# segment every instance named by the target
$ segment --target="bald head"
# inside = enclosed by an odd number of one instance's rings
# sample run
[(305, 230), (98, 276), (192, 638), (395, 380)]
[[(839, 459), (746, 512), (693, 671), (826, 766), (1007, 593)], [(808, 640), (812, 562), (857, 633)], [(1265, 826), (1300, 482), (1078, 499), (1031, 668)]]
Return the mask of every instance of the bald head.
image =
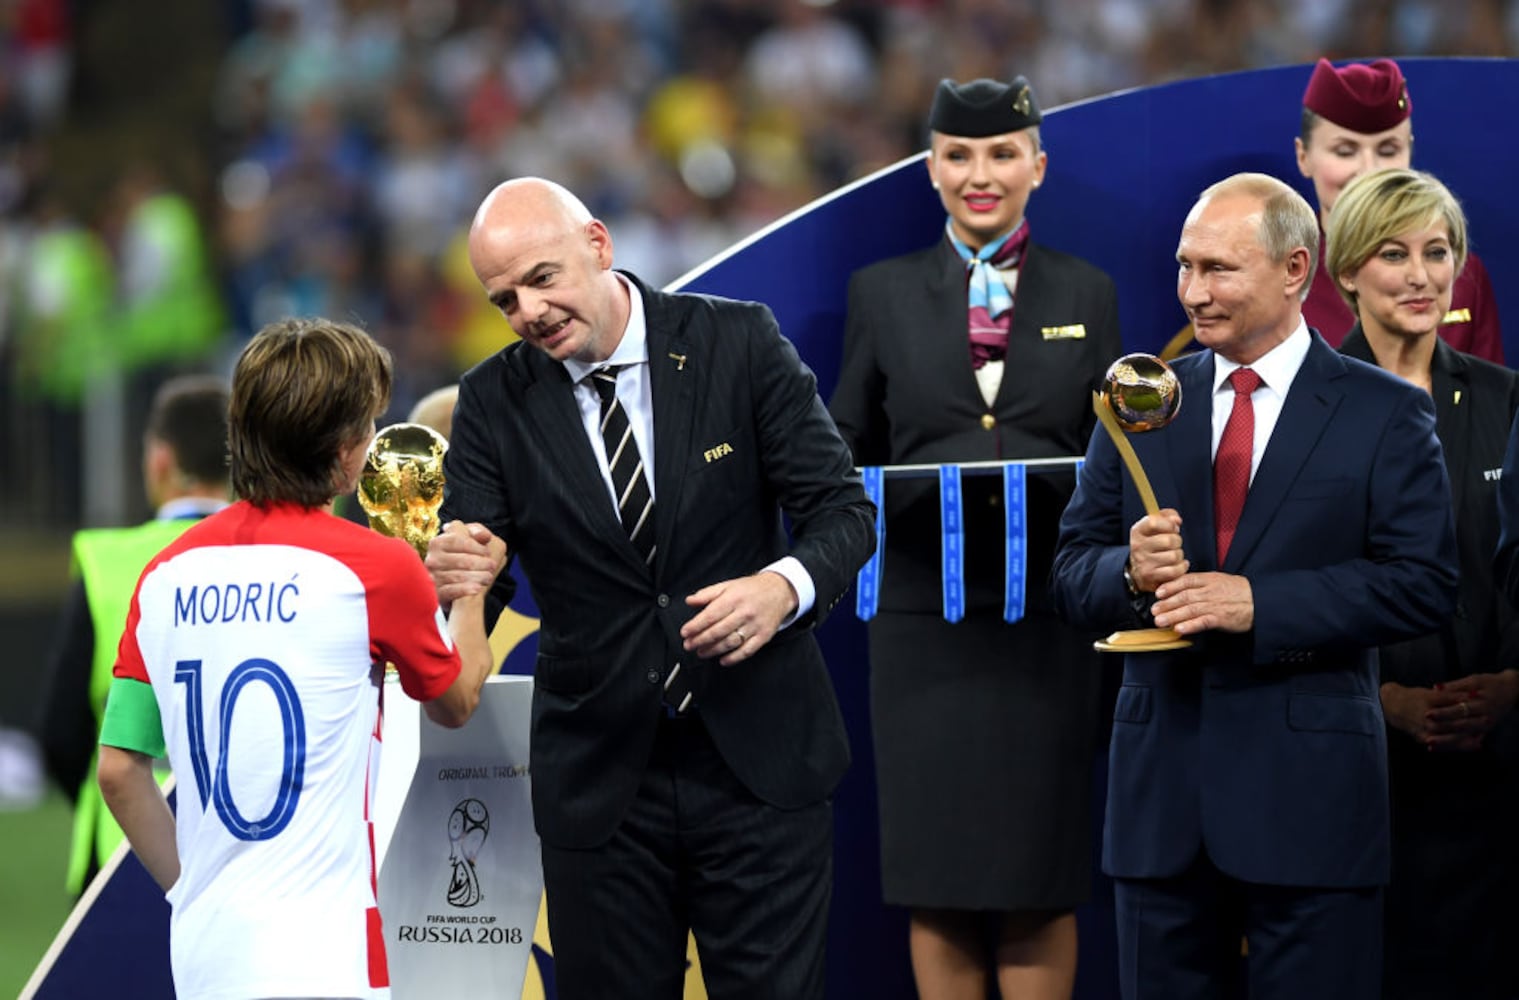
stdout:
[(621, 340), (631, 306), (627, 290), (612, 272), (612, 236), (575, 195), (559, 184), (539, 178), (519, 178), (499, 184), (481, 203), (469, 231), (469, 262), (486, 293), (523, 340), (561, 361), (573, 357), (590, 364), (606, 360)]
[(408, 422), (421, 424), (435, 430), (446, 439), (451, 437), (452, 418), (458, 395), (458, 385), (449, 385), (430, 392), (414, 405), (407, 418)]
[(486, 197), (478, 208), (471, 227), (471, 240), (478, 232), (529, 220), (546, 219), (557, 216), (560, 224), (579, 228), (594, 219), (582, 201), (560, 184), (542, 178), (524, 177), (506, 181), (496, 186)]

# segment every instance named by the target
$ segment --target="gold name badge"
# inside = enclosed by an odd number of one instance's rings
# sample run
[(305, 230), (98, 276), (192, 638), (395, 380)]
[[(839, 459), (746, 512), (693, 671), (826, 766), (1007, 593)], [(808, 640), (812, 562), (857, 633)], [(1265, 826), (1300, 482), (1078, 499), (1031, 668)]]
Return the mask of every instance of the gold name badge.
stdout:
[(708, 464), (723, 457), (733, 453), (733, 448), (729, 443), (725, 442), (704, 451), (704, 459)]
[(1086, 335), (1084, 324), (1074, 324), (1061, 326), (1041, 327), (1041, 333), (1044, 340), (1079, 339), (1084, 339)]
[(1462, 308), (1448, 311), (1442, 318), (1441, 323), (1444, 324), (1465, 323), (1471, 321), (1471, 313), (1469, 308)]

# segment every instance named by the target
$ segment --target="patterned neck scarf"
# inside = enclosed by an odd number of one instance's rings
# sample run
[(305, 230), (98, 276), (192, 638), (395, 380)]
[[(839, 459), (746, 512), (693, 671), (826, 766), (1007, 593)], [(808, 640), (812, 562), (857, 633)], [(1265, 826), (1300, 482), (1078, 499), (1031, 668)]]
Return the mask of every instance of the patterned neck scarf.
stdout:
[(968, 266), (968, 318), (970, 346), (973, 368), (979, 369), (988, 361), (1005, 359), (1014, 301), (998, 270), (1019, 266), (1029, 241), (1030, 227), (1026, 216), (1016, 229), (973, 254), (967, 245), (957, 238), (950, 223), (946, 222), (946, 233), (956, 251)]

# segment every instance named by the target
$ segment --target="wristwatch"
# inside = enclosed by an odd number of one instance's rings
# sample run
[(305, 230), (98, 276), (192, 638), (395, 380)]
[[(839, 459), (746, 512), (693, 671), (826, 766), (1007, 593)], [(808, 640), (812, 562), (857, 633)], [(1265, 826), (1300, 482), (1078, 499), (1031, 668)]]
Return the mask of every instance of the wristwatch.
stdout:
[(1137, 597), (1141, 596), (1142, 592), (1137, 586), (1132, 574), (1130, 562), (1126, 560), (1123, 569), (1123, 577), (1124, 583), (1128, 592), (1131, 597)]

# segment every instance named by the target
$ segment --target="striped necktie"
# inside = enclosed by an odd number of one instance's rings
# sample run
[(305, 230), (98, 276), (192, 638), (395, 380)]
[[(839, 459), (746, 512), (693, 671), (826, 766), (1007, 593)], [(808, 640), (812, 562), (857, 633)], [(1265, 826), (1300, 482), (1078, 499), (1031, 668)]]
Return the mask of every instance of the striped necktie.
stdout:
[[(635, 548), (642, 555), (646, 565), (651, 564), (655, 554), (652, 496), (648, 486), (647, 474), (626, 414), (616, 395), (616, 376), (621, 366), (609, 366), (592, 373), (589, 377), (600, 398), (600, 425), (621, 521)], [(694, 696), (689, 673), (682, 670), (682, 662), (676, 662), (664, 679), (662, 698), (670, 715), (682, 715), (692, 707)]]
[(621, 366), (609, 366), (593, 372), (589, 377), (600, 398), (600, 425), (620, 520), (634, 546), (647, 564), (652, 564), (655, 552), (652, 496), (649, 488), (646, 470), (627, 416), (616, 395), (616, 376)]

